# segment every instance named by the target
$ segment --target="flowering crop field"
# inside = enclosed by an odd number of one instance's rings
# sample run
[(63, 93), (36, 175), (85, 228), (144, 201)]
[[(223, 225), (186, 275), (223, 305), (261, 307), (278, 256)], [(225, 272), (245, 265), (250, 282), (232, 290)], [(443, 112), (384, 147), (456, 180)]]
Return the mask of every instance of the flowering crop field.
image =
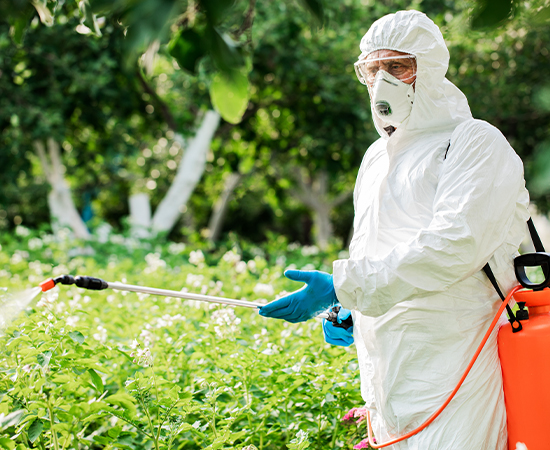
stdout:
[(216, 250), (175, 244), (142, 243), (117, 235), (102, 236), (91, 243), (77, 245), (62, 231), (55, 235), (33, 233), (19, 226), (16, 235), (0, 237), (0, 306), (4, 323), (0, 332), (0, 448), (13, 449), (286, 449), (367, 448), (362, 410), (347, 411), (361, 405), (359, 379), (354, 346), (346, 349), (324, 343), (320, 320), (296, 324), (260, 317), (255, 310), (109, 290), (88, 291), (72, 286), (60, 286), (31, 300), (21, 293), (47, 278), (67, 273), (100, 277), (107, 280), (263, 302), (301, 286), (282, 277), (285, 267), (328, 270), (336, 255), (320, 254), (316, 248), (279, 243), (264, 249), (232, 243)]

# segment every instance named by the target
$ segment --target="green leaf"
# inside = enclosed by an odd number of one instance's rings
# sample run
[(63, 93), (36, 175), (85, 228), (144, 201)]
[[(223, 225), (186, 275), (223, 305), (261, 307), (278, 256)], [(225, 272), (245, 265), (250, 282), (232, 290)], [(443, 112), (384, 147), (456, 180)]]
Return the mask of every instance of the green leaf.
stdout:
[(248, 77), (241, 71), (234, 71), (231, 76), (219, 73), (214, 75), (210, 87), (210, 95), (212, 103), (214, 107), (226, 121), (235, 124), (240, 122), (247, 107), (250, 93)]
[(535, 21), (538, 23), (543, 23), (549, 20), (550, 20), (550, 5), (549, 5), (540, 9), (535, 15)]
[[(20, 45), (22, 44), (24, 35), (27, 29), (31, 19), (34, 13), (34, 10), (29, 8), (25, 8), (25, 10), (15, 17), (10, 23), (11, 27), (12, 27), (10, 31), (12, 38), (16, 44)], [(15, 334), (14, 332), (14, 337), (16, 337)]]
[(47, 4), (47, 0), (34, 0), (32, 3), (36, 10), (39, 16), (42, 23), (47, 26), (52, 26), (54, 22), (54, 17)]
[(478, 7), (474, 10), (471, 23), (471, 27), (474, 29), (489, 29), (498, 27), (511, 18), (514, 10), (514, 5), (512, 0), (478, 0)]
[(14, 449), (16, 444), (9, 438), (0, 438), (0, 447), (5, 449), (12, 450)]
[(79, 7), (81, 14), (81, 23), (90, 29), (95, 36), (100, 37), (102, 34), (99, 28), (99, 23), (98, 25), (96, 15), (92, 11), (88, 0), (81, 0), (79, 3)]
[(30, 442), (33, 443), (35, 442), (42, 432), (43, 428), (43, 423), (40, 419), (36, 419), (30, 426), (27, 431)]
[(134, 404), (135, 400), (133, 397), (128, 394), (121, 392), (107, 397), (104, 400), (106, 403), (122, 407), (126, 411), (130, 417), (135, 416), (137, 412), (137, 410)]
[(545, 111), (550, 111), (550, 85), (547, 85), (535, 90), (533, 96), (533, 102), (540, 110)]
[(24, 413), (24, 410), (17, 410), (1, 418), (0, 419), (0, 430), (19, 424), (20, 421)]
[(174, 0), (142, 0), (137, 2), (127, 2), (131, 5), (125, 13), (124, 20), (124, 25), (128, 26), (128, 30), (126, 36), (126, 46), (130, 53), (127, 57), (146, 50), (149, 45), (156, 40), (163, 42), (166, 37), (168, 37), (170, 23), (175, 16), (179, 13), (180, 3)]
[(122, 427), (120, 426), (116, 426), (114, 427), (109, 429), (107, 433), (111, 438), (117, 438), (121, 432), (122, 431)]
[(97, 389), (102, 394), (104, 390), (104, 386), (101, 378), (97, 373), (96, 371), (92, 369), (88, 369), (88, 373), (90, 374), (92, 382)]
[(197, 65), (198, 61), (206, 54), (203, 42), (203, 37), (198, 32), (193, 29), (186, 29), (176, 34), (169, 44), (168, 49), (170, 55), (175, 58), (180, 68), (185, 70), (192, 74), (196, 74)]
[(314, 17), (321, 25), (323, 24), (325, 19), (324, 12), (323, 0), (300, 0), (303, 5)]
[(200, 3), (204, 8), (206, 17), (208, 21), (213, 24), (217, 24), (224, 18), (231, 7), (235, 4), (235, 0), (201, 0)]
[(299, 430), (295, 439), (291, 440), (289, 444), (287, 444), (287, 447), (292, 450), (303, 450), (307, 448), (309, 448), (308, 432), (305, 432), (301, 430)]
[(85, 336), (80, 332), (75, 330), (68, 333), (69, 337), (74, 341), (80, 344), (82, 344), (85, 340)]
[(41, 353), (36, 356), (37, 360), (40, 365), (40, 366), (44, 367), (48, 366), (51, 359), (52, 353), (51, 351), (46, 351), (42, 353)]
[(241, 68), (245, 65), (244, 59), (238, 48), (238, 44), (232, 40), (230, 36), (226, 34), (220, 34), (213, 26), (207, 26), (205, 33), (205, 42), (210, 55), (218, 69), (222, 72), (229, 73)]

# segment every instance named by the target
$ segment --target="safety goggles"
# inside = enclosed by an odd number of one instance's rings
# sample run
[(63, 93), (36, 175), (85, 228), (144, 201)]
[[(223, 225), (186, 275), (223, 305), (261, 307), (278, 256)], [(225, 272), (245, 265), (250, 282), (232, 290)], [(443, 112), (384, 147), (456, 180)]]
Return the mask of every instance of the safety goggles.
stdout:
[(416, 76), (416, 58), (412, 55), (402, 55), (400, 56), (394, 56), (371, 59), (363, 59), (354, 63), (355, 72), (360, 82), (365, 85), (372, 86), (375, 78), (379, 70), (383, 70), (402, 81), (406, 81)]

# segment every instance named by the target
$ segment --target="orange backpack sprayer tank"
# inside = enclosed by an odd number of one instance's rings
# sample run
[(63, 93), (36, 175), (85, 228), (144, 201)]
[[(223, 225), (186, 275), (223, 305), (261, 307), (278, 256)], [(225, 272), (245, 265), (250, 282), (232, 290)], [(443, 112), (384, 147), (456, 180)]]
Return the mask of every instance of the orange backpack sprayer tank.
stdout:
[[(504, 393), (507, 413), (508, 449), (515, 450), (517, 442), (523, 442), (529, 450), (548, 450), (550, 446), (549, 431), (550, 415), (550, 288), (545, 287), (550, 283), (548, 275), (550, 267), (550, 253), (523, 254), (515, 260), (516, 275), (522, 286), (534, 288), (532, 290), (518, 291), (513, 296), (520, 308), (515, 315), (522, 323), (522, 332), (514, 333), (510, 323), (501, 327), (498, 337), (498, 346), (502, 369)], [(535, 285), (530, 282), (525, 274), (525, 266), (542, 266), (545, 273), (545, 282)], [(525, 306), (529, 308), (527, 313)]]

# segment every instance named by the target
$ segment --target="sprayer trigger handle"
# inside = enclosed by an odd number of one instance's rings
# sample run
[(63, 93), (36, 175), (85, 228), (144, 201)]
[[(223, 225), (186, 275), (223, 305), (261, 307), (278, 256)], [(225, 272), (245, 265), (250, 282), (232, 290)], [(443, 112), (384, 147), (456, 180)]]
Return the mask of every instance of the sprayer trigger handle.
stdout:
[(340, 306), (335, 306), (328, 312), (328, 316), (327, 320), (331, 322), (333, 326), (339, 328), (343, 328), (346, 330), (352, 327), (353, 327), (353, 319), (351, 315), (340, 323), (338, 321), (338, 313), (340, 310)]

